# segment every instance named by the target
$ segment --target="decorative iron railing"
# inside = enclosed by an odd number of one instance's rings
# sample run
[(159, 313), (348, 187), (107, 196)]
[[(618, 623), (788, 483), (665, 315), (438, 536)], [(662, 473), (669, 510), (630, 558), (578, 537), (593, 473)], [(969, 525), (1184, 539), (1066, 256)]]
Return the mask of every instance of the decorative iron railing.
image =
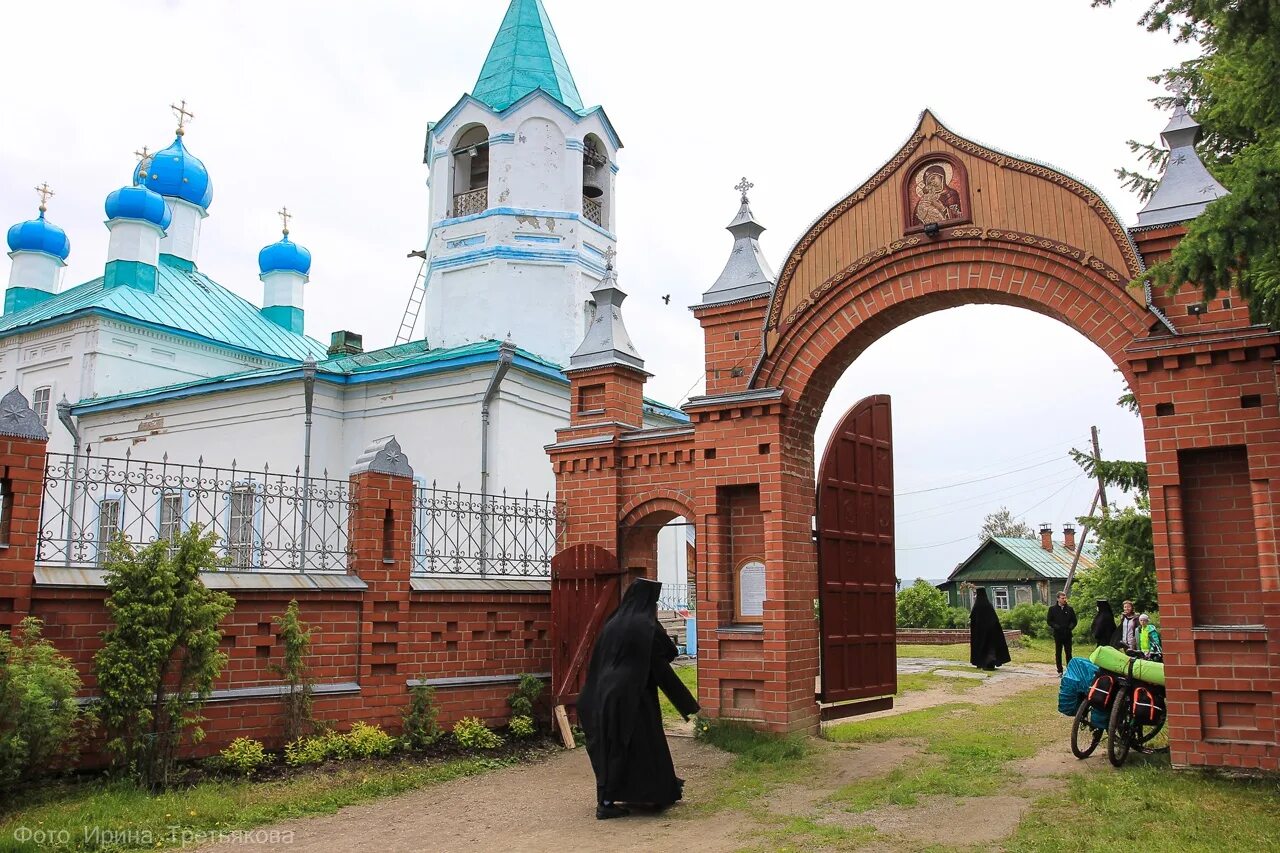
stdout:
[(664, 582), (658, 598), (658, 611), (676, 611), (686, 609), (692, 609), (690, 598), (690, 585), (686, 583), (668, 583)]
[(217, 535), (219, 552), (229, 570), (345, 572), (348, 558), (348, 521), (353, 501), (347, 481), (270, 472), (266, 466), (260, 471), (216, 467), (170, 463), (166, 455), (160, 462), (134, 460), (128, 451), (122, 459), (51, 453), (47, 458), (37, 556), (38, 563), (84, 567), (100, 566), (106, 557), (106, 543), (121, 534), (137, 547), (161, 540), (171, 541), (195, 523)]
[(483, 213), (488, 207), (487, 198), (487, 186), (478, 189), (456, 194), (453, 201), (453, 217), (459, 217)]
[(603, 208), (601, 202), (597, 199), (593, 199), (583, 195), (582, 200), (584, 218), (598, 225), (603, 226), (602, 218)]
[(422, 574), (461, 576), (549, 577), (551, 558), (556, 554), (563, 539), (564, 506), (549, 498), (513, 497), (504, 493), (486, 495), (454, 489), (440, 489), (434, 484), (415, 488), (414, 511), (414, 572)]

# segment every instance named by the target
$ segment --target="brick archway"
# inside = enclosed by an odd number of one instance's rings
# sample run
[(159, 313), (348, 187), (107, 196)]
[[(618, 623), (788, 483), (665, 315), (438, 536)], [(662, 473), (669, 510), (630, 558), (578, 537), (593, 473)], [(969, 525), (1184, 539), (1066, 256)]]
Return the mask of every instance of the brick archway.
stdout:
[[(624, 549), (628, 526), (652, 512), (674, 513), (659, 490), (687, 495), (676, 503), (697, 526), (699, 701), (709, 715), (744, 719), (774, 730), (815, 730), (820, 716), (813, 688), (818, 669), (817, 574), (811, 527), (815, 501), (813, 430), (831, 389), (849, 364), (881, 335), (919, 316), (958, 305), (989, 303), (1022, 307), (1060, 320), (1097, 345), (1123, 373), (1139, 401), (1145, 439), (1169, 696), (1169, 725), (1174, 763), (1280, 769), (1280, 489), (1280, 401), (1277, 389), (1280, 335), (1251, 323), (1237, 294), (1203, 304), (1197, 288), (1153, 294), (1127, 286), (1149, 264), (1166, 258), (1186, 230), (1183, 223), (1127, 230), (1096, 192), (1065, 174), (958, 137), (926, 112), (909, 140), (873, 177), (822, 215), (789, 252), (773, 290), (729, 288), (694, 308), (705, 337), (706, 394), (687, 401), (688, 428), (643, 429), (643, 369), (623, 359), (569, 370), (573, 400), (603, 398), (605, 406), (576, 409), (549, 452), (569, 515), (568, 544), (591, 542)], [(740, 567), (765, 565), (763, 616), (736, 607)], [(930, 174), (950, 182), (944, 195), (924, 197), (915, 177)]]

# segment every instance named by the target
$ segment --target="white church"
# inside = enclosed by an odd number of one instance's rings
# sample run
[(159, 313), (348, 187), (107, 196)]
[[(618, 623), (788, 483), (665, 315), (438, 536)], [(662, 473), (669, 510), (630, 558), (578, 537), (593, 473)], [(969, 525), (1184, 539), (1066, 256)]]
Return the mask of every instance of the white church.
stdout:
[[(170, 146), (141, 158), (129, 184), (109, 192), (104, 203), (110, 242), (101, 277), (69, 286), (60, 280), (72, 242), (48, 215), (45, 186), (37, 217), (8, 229), (11, 268), (0, 326), (0, 385), (19, 388), (46, 424), (50, 453), (245, 468), (345, 477), (354, 460), (378, 437), (396, 436), (420, 480), (487, 494), (551, 494), (555, 483), (544, 448), (568, 422), (569, 384), (561, 369), (590, 356), (594, 290), (617, 282), (607, 271), (615, 252), (614, 209), (620, 140), (602, 107), (585, 107), (541, 0), (512, 0), (473, 89), (429, 127), (425, 153), (430, 185), (429, 232), (419, 277), (397, 345), (364, 352), (358, 334), (334, 330), (327, 344), (306, 333), (305, 301), (311, 253), (289, 233), (287, 211), (282, 237), (259, 252), (263, 302), (253, 305), (199, 271), (200, 232), (214, 196), (210, 171), (187, 146), (185, 102), (177, 107), (178, 133)], [(646, 400), (645, 426), (679, 426), (688, 420), (678, 409)], [(684, 534), (675, 528), (663, 536), (664, 561), (683, 578)]]

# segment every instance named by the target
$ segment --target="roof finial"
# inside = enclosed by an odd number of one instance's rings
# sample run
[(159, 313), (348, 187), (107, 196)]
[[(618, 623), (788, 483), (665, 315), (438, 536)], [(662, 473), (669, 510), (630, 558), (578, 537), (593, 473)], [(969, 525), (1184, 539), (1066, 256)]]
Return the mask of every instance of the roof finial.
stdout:
[(749, 190), (753, 188), (755, 185), (744, 176), (734, 188), (741, 193), (741, 203), (745, 204), (748, 203), (748, 198), (747, 194)]
[(55, 194), (49, 187), (46, 181), (39, 186), (35, 187), (35, 191), (40, 195), (41, 199), (39, 210), (42, 214), (47, 210), (47, 199)]
[(287, 207), (283, 207), (277, 212), (282, 220), (282, 232), (284, 237), (288, 237), (289, 233), (288, 223), (293, 215), (288, 212)]
[(152, 156), (145, 144), (141, 149), (133, 152), (139, 161), (138, 176), (140, 180), (145, 179), (149, 167), (152, 160)]
[(610, 246), (605, 250), (604, 255), (606, 262), (606, 271), (612, 271), (615, 269), (614, 262), (617, 254), (616, 249), (612, 246)]
[(176, 131), (177, 135), (181, 137), (185, 132), (185, 124), (189, 121), (194, 119), (194, 114), (186, 109), (186, 103), (184, 98), (179, 105), (170, 104), (170, 107), (178, 118), (178, 127)]

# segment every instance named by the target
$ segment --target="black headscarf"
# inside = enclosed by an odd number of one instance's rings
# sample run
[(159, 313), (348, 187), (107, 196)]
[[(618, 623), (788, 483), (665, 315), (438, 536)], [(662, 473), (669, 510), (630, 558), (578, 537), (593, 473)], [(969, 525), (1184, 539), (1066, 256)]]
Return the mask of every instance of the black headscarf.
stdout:
[(995, 609), (987, 597), (985, 588), (978, 587), (976, 591), (975, 601), (970, 616), (970, 626), (971, 664), (982, 669), (991, 669), (1011, 661), (1006, 640)]
[(1108, 600), (1099, 598), (1097, 602), (1097, 612), (1090, 629), (1090, 635), (1098, 645), (1105, 645), (1110, 644), (1116, 629), (1115, 617), (1111, 606)]
[(587, 749), (597, 781), (597, 796), (600, 801), (669, 804), (681, 798), (681, 784), (676, 776), (662, 724), (657, 694), (659, 687), (686, 718), (699, 710), (699, 705), (669, 665), (678, 651), (657, 620), (657, 601), (662, 584), (640, 578), (629, 586), (620, 605), (602, 628), (595, 645), (577, 707), (580, 722), (587, 739)]

